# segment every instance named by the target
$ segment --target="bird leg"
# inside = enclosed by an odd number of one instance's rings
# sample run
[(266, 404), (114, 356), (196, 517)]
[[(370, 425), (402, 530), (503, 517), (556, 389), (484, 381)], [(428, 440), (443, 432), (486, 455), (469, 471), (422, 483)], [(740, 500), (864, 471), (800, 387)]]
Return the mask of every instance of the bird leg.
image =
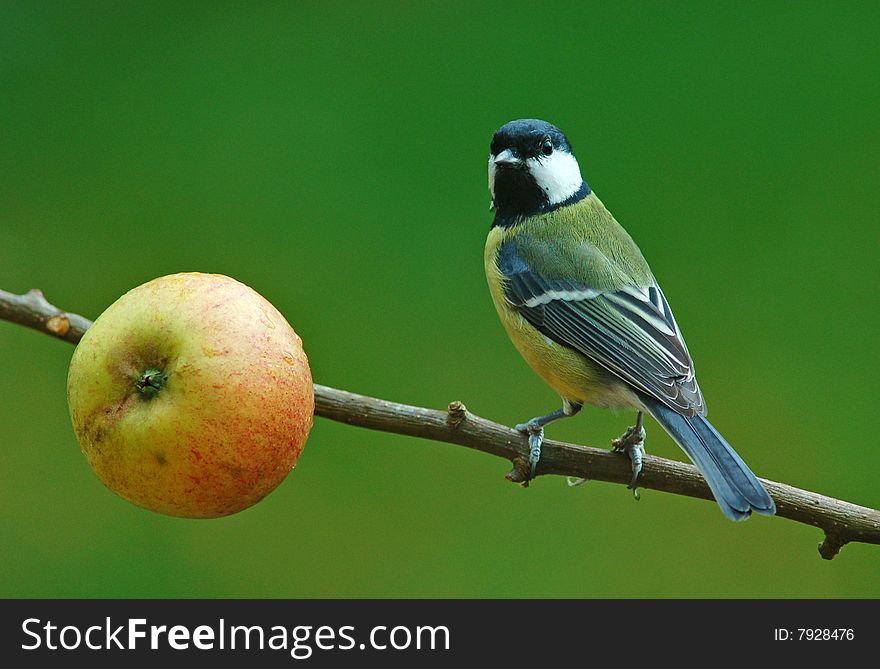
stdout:
[(637, 500), (641, 497), (638, 492), (637, 481), (639, 475), (642, 469), (642, 459), (645, 451), (644, 446), (646, 435), (643, 425), (643, 414), (640, 410), (637, 415), (636, 425), (629, 427), (621, 437), (612, 441), (612, 446), (614, 451), (626, 453), (630, 460), (633, 474), (628, 488), (632, 490), (634, 496)]
[(563, 399), (563, 407), (547, 414), (533, 418), (527, 422), (515, 426), (516, 430), (528, 435), (530, 450), (529, 456), (530, 470), (530, 480), (535, 477), (536, 468), (541, 456), (541, 451), (544, 435), (544, 426), (558, 419), (575, 415), (580, 411), (583, 405)]

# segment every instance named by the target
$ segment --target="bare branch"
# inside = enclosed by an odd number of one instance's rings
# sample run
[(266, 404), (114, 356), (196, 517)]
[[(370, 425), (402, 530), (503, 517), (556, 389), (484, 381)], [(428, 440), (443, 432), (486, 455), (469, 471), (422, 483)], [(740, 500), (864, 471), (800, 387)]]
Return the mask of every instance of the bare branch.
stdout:
[(81, 316), (64, 312), (55, 307), (45, 300), (42, 291), (33, 289), (22, 295), (17, 295), (0, 290), (0, 319), (27, 326), (75, 344), (79, 341), (92, 322)]
[[(488, 453), (512, 461), (513, 467), (506, 477), (511, 481), (528, 484), (528, 447), (524, 436), (510, 428), (473, 415), (459, 402), (450, 403), (447, 412), (386, 401), (315, 384), (316, 414), (325, 418), (365, 428), (452, 443)], [(776, 503), (778, 516), (820, 528), (826, 535), (818, 550), (823, 558), (832, 559), (847, 542), (880, 543), (880, 511), (772, 481), (760, 479)], [(631, 477), (629, 462), (624, 455), (607, 450), (545, 439), (537, 475), (556, 474), (627, 485)], [(0, 290), (0, 319), (24, 325), (72, 343), (77, 343), (92, 322), (80, 316), (62, 311), (47, 302), (40, 291), (33, 290), (20, 297)], [(695, 466), (646, 454), (639, 487), (708, 500), (714, 500), (707, 485)]]

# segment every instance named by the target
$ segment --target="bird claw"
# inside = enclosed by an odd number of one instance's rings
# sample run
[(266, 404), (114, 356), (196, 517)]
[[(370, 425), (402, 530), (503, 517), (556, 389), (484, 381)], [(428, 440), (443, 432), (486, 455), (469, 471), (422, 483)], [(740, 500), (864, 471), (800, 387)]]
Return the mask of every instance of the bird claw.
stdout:
[(630, 482), (627, 487), (633, 491), (633, 495), (636, 500), (640, 499), (637, 483), (638, 478), (643, 466), (643, 456), (645, 452), (644, 444), (646, 436), (644, 428), (641, 425), (632, 426), (619, 438), (612, 441), (613, 450), (617, 452), (622, 452), (626, 454), (630, 460), (633, 474)]
[(530, 474), (530, 479), (535, 478), (536, 468), (541, 456), (542, 445), (544, 436), (544, 428), (534, 419), (525, 423), (516, 425), (515, 429), (520, 432), (527, 434), (530, 448), (529, 456)]

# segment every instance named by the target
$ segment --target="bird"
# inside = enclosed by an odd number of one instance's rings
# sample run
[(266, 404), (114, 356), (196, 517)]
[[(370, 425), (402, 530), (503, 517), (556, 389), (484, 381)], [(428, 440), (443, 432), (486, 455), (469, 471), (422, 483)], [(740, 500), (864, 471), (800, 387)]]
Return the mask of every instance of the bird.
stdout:
[(774, 515), (774, 501), (749, 467), (706, 417), (707, 407), (696, 378), (693, 361), (667, 299), (637, 245), (585, 182), (568, 138), (557, 126), (539, 119), (520, 119), (504, 124), (492, 137), (488, 162), (488, 182), (494, 216), (486, 241), (484, 261), (491, 297), (506, 332), (525, 361), (562, 399), (562, 407), (515, 426), (528, 438), (530, 479), (535, 476), (547, 424), (577, 414), (585, 404), (611, 409), (636, 410), (636, 423), (611, 444), (630, 458), (632, 474), (629, 486), (636, 496), (645, 440), (644, 413), (654, 417), (700, 471), (725, 517), (743, 521), (753, 513)]

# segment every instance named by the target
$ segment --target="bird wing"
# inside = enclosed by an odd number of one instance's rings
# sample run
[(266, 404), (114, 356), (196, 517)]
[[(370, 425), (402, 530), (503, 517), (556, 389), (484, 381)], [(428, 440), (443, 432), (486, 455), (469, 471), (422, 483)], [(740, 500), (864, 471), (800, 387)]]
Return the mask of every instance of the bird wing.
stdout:
[(499, 251), (498, 266), (505, 278), (505, 294), (512, 307), (546, 337), (581, 353), (641, 391), (657, 399), (678, 413), (686, 415), (706, 414), (706, 407), (696, 380), (693, 362), (665, 297), (655, 281), (644, 287), (629, 282), (614, 290), (600, 289), (586, 285), (583, 281), (566, 278), (549, 278), (536, 271), (517, 253), (515, 240), (509, 240)]

